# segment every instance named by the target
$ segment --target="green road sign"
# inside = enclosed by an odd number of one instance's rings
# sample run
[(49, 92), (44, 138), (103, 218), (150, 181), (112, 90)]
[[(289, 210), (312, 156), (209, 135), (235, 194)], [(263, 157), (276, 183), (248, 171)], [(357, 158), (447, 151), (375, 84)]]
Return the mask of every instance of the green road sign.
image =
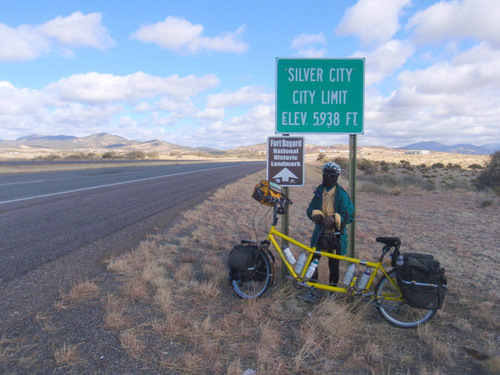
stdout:
[(364, 58), (350, 59), (329, 59), (277, 58), (276, 110), (276, 133), (340, 133), (363, 134), (364, 106)]

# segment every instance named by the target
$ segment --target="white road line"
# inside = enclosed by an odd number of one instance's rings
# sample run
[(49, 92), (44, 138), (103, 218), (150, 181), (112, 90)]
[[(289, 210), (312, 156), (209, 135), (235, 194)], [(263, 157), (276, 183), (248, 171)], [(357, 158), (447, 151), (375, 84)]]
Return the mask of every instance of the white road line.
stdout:
[(77, 192), (95, 189), (101, 188), (121, 185), (131, 183), (144, 181), (151, 180), (168, 177), (181, 175), (194, 173), (204, 171), (214, 170), (217, 169), (234, 167), (234, 165), (230, 166), (218, 167), (211, 168), (207, 168), (202, 170), (189, 171), (165, 175), (134, 180), (115, 183), (84, 188), (66, 191), (35, 196), (22, 198), (6, 201), (0, 202), (0, 205), (10, 203), (28, 200), (32, 199), (41, 198), (59, 195)]
[(8, 183), (0, 184), (0, 186), (6, 186), (13, 185), (26, 184), (35, 183), (45, 181), (43, 180), (31, 180), (33, 181), (28, 181), (18, 182)]

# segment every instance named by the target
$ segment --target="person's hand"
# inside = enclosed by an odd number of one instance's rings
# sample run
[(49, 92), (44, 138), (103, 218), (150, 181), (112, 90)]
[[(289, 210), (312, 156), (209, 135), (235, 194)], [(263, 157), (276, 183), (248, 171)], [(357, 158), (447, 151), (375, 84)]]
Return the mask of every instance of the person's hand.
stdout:
[(317, 215), (313, 215), (311, 218), (312, 221), (317, 224), (322, 222), (323, 220), (323, 215), (319, 214), (315, 214)]
[(329, 230), (333, 229), (335, 224), (335, 220), (334, 216), (328, 216), (322, 221), (323, 230)]
[(340, 230), (341, 228), (341, 217), (339, 213), (336, 213), (334, 214), (335, 222), (336, 229)]

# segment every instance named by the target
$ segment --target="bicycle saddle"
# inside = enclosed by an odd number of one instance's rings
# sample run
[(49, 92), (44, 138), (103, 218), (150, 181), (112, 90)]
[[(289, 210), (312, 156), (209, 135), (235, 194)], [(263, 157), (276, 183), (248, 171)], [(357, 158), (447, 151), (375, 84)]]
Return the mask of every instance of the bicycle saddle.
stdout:
[(384, 243), (386, 245), (390, 247), (400, 246), (401, 245), (401, 241), (399, 237), (377, 237), (376, 240), (378, 242)]

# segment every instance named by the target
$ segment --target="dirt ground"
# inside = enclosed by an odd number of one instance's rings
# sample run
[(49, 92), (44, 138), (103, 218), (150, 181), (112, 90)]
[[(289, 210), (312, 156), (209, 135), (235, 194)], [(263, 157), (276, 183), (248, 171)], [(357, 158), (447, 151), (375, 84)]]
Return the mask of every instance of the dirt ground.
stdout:
[[(379, 315), (374, 307), (341, 299), (325, 299), (311, 306), (294, 298), (303, 291), (278, 283), (259, 300), (245, 301), (238, 299), (227, 283), (227, 253), (240, 239), (261, 237), (267, 210), (250, 198), (254, 184), (265, 176), (265, 171), (247, 177), (219, 191), (198, 207), (180, 214), (178, 223), (168, 228), (161, 228), (131, 253), (109, 261), (108, 271), (95, 280), (84, 280), (70, 290), (61, 290), (61, 296), (52, 309), (40, 312), (2, 334), (0, 340), (0, 373), (17, 374), (233, 374), (336, 374), (500, 374), (499, 280), (498, 265), (500, 203), (498, 197), (467, 191), (404, 191), (397, 195), (360, 192), (357, 198), (356, 255), (371, 261), (379, 256), (381, 246), (373, 240), (378, 236), (401, 236), (403, 252), (420, 252), (433, 254), (447, 270), (449, 289), (444, 306), (428, 324), (418, 329), (406, 330), (392, 326)], [(307, 244), (312, 228), (305, 216), (305, 210), (319, 181), (318, 173), (311, 167), (307, 172), (305, 187), (289, 189), (292, 200), (290, 228), (296, 238)], [(320, 274), (325, 275), (327, 265), (320, 264)]]

